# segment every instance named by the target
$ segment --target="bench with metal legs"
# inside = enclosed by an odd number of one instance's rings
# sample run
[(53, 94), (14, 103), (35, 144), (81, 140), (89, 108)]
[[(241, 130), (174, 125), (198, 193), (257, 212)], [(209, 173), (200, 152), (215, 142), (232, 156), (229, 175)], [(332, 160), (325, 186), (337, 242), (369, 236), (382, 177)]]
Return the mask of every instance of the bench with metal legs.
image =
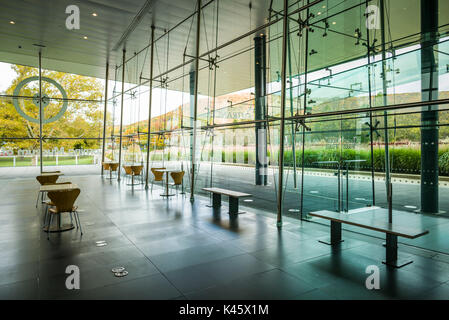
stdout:
[(220, 188), (202, 188), (202, 190), (212, 193), (212, 207), (217, 208), (221, 207), (221, 195), (225, 195), (229, 197), (229, 214), (234, 216), (240, 214), (245, 213), (240, 211), (239, 210), (239, 198), (244, 197), (249, 197), (253, 195), (245, 193)]
[(346, 224), (384, 233), (386, 234), (386, 257), (383, 263), (391, 267), (400, 268), (413, 262), (413, 261), (406, 259), (398, 259), (398, 251), (397, 238), (402, 237), (410, 239), (415, 239), (429, 233), (429, 231), (416, 228), (406, 228), (385, 221), (377, 220), (367, 217), (367, 213), (360, 215), (354, 215), (343, 213), (339, 213), (326, 210), (316, 212), (312, 212), (308, 215), (330, 220), (330, 241), (319, 240), (319, 242), (334, 246), (338, 245), (343, 241), (341, 236), (342, 230), (342, 224)]

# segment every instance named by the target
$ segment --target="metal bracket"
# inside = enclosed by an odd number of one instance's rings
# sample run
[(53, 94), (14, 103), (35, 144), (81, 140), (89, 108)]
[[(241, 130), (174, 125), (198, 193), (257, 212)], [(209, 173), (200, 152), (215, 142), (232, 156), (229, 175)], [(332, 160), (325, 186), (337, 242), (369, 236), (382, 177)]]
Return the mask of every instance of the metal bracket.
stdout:
[[(370, 125), (370, 123), (369, 122), (365, 122), (365, 126), (366, 124), (370, 129), (372, 132), (376, 133), (377, 137), (378, 138), (382, 136), (379, 133), (377, 128), (380, 123), (380, 121), (376, 119), (376, 122), (374, 126)], [(369, 137), (369, 134), (366, 136)]]
[(215, 68), (217, 69), (219, 68), (218, 63), (218, 58), (221, 56), (215, 55), (215, 57), (210, 57), (208, 61), (209, 63), (209, 69), (212, 70)]
[(303, 119), (295, 119), (295, 132), (299, 131), (299, 126), (303, 127), (306, 131), (311, 131), (311, 128), (309, 127), (305, 124), (305, 120)]
[(298, 23), (299, 27), (299, 31), (297, 35), (300, 37), (302, 37), (303, 31), (305, 29), (311, 31), (309, 32), (314, 32), (314, 30), (310, 27), (309, 22), (310, 19), (315, 17), (316, 16), (312, 13), (310, 13), (308, 17), (304, 20), (303, 21), (300, 17), (298, 20), (294, 20)]
[[(220, 56), (216, 54), (215, 57), (209, 57), (209, 59), (205, 59), (200, 57), (198, 57), (198, 59), (203, 61), (208, 62), (209, 66), (208, 66), (210, 70), (213, 70), (215, 68), (219, 68), (218, 63), (218, 59)], [(197, 59), (195, 58), (197, 57), (189, 55), (185, 53), (184, 52), (184, 57), (188, 57), (193, 59)]]

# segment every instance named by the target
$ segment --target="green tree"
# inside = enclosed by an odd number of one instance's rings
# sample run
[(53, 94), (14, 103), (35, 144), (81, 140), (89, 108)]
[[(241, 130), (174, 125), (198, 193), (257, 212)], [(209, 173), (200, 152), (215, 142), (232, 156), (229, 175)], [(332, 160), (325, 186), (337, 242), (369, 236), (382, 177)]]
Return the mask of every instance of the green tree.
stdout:
[[(55, 71), (42, 70), (42, 76), (50, 78), (59, 83), (65, 90), (69, 99), (66, 111), (62, 117), (56, 121), (43, 125), (44, 145), (44, 149), (51, 149), (55, 147), (62, 147), (66, 150), (77, 147), (81, 145), (85, 148), (97, 148), (101, 145), (99, 140), (85, 139), (89, 138), (101, 138), (102, 134), (103, 108), (101, 101), (104, 91), (102, 83), (98, 79)], [(16, 149), (29, 149), (38, 148), (39, 124), (27, 120), (20, 115), (14, 107), (12, 98), (0, 99), (0, 136), (3, 140), (6, 147)], [(23, 87), (19, 94), (19, 103), (26, 114), (36, 119), (40, 118), (38, 108), (33, 102), (32, 97), (38, 93), (38, 82), (34, 81)], [(42, 82), (43, 88), (43, 93), (50, 97), (49, 105), (44, 108), (44, 118), (47, 119), (57, 114), (62, 106), (61, 95), (55, 86), (47, 82)], [(32, 67), (12, 65), (12, 69), (16, 72), (17, 76), (6, 91), (7, 95), (12, 96), (17, 85), (26, 78), (38, 75), (38, 70)], [(27, 140), (7, 140), (12, 137), (31, 138)], [(79, 138), (79, 140), (62, 140), (53, 138)]]

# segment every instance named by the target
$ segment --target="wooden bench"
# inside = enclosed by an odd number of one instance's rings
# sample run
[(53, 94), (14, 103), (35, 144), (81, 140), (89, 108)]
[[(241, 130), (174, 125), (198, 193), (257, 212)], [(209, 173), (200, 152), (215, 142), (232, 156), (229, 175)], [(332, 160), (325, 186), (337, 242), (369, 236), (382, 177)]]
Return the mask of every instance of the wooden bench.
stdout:
[(352, 215), (345, 213), (341, 213), (324, 210), (320, 211), (308, 213), (312, 216), (326, 219), (331, 221), (330, 230), (330, 241), (328, 242), (320, 240), (320, 242), (335, 246), (342, 242), (341, 235), (341, 225), (342, 223), (368, 229), (375, 231), (386, 233), (386, 258), (383, 262), (384, 264), (398, 268), (414, 262), (410, 260), (398, 260), (397, 247), (397, 237), (402, 237), (410, 239), (415, 239), (429, 233), (429, 231), (416, 228), (409, 228), (400, 226), (376, 219), (370, 219), (371, 215), (367, 214)]
[(213, 201), (212, 206), (213, 208), (217, 208), (221, 207), (221, 196), (224, 195), (229, 197), (229, 214), (232, 215), (236, 215), (244, 212), (239, 212), (239, 198), (253, 196), (250, 194), (244, 193), (225, 189), (219, 188), (202, 188), (202, 190), (213, 193)]

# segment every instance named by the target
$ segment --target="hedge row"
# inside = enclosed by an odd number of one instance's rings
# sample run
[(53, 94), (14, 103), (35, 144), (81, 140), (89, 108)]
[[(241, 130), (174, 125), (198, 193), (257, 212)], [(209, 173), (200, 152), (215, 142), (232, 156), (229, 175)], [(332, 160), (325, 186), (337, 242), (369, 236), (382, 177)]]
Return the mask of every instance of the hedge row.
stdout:
[[(319, 167), (321, 168), (332, 167), (332, 165), (315, 164), (319, 161), (339, 161), (359, 159), (366, 161), (358, 164), (351, 164), (351, 169), (371, 171), (371, 163), (370, 150), (364, 150), (344, 149), (341, 153), (334, 149), (310, 149), (304, 151), (304, 163), (305, 167)], [(420, 172), (421, 158), (421, 152), (419, 149), (405, 148), (390, 148), (390, 159), (391, 171), (397, 173), (411, 173), (416, 174)], [(236, 163), (249, 164), (249, 158), (254, 159), (256, 154), (252, 151), (221, 151), (221, 163)], [(385, 171), (385, 149), (377, 148), (373, 150), (373, 162), (374, 170), (380, 172)], [(439, 150), (439, 169), (440, 175), (449, 175), (449, 148), (443, 148)], [(292, 150), (285, 150), (284, 155), (284, 166), (293, 166)], [(302, 150), (296, 150), (296, 163), (297, 167), (302, 166)], [(277, 152), (271, 156), (269, 151), (268, 154), (273, 166), (277, 163)], [(162, 160), (162, 153), (152, 154), (152, 159), (156, 161)], [(203, 151), (201, 161), (208, 161), (211, 159), (207, 153)], [(170, 161), (170, 156), (167, 152), (165, 159)], [(243, 159), (243, 162), (237, 160)], [(215, 155), (213, 159), (217, 159)]]

